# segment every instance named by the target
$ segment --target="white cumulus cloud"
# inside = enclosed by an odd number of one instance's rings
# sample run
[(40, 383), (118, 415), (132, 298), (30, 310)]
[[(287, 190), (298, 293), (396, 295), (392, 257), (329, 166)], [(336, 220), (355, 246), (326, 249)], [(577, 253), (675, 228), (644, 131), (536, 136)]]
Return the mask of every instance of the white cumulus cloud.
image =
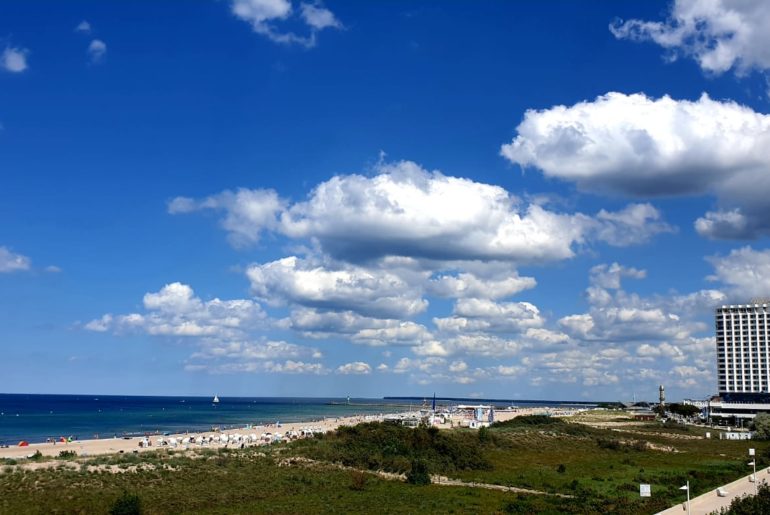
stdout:
[(610, 25), (610, 30), (617, 38), (635, 41), (651, 41), (670, 51), (669, 58), (674, 59), (680, 55), (694, 58), (705, 72), (720, 74), (732, 69), (740, 76), (752, 69), (770, 70), (770, 4), (765, 0), (674, 0), (668, 19), (664, 21), (618, 20)]
[[(653, 206), (630, 206), (618, 212), (601, 211), (595, 218), (584, 214), (566, 214), (550, 211), (537, 204), (527, 204), (501, 187), (427, 171), (414, 162), (402, 162), (378, 165), (376, 175), (369, 177), (358, 175), (336, 176), (316, 186), (306, 201), (283, 205), (275, 192), (264, 190), (241, 190), (236, 194), (225, 192), (199, 201), (183, 197), (172, 200), (169, 206), (170, 213), (183, 213), (203, 209), (225, 210), (224, 227), (236, 242), (257, 241), (263, 231), (272, 230), (294, 239), (306, 239), (317, 243), (323, 251), (337, 259), (354, 262), (393, 257), (409, 258), (427, 261), (501, 261), (511, 263), (528, 263), (568, 259), (574, 255), (575, 247), (589, 241), (601, 241), (620, 246), (644, 242), (655, 234), (670, 230)], [(505, 287), (510, 291), (513, 285), (509, 282)]]
[[(702, 235), (715, 238), (747, 238), (770, 233), (770, 205), (765, 201), (770, 191), (770, 116), (732, 102), (712, 100), (705, 94), (695, 101), (677, 100), (665, 96), (657, 100), (638, 93), (630, 95), (612, 92), (589, 101), (537, 111), (527, 111), (512, 142), (502, 146), (501, 154), (516, 165), (537, 167), (547, 176), (573, 182), (582, 190), (644, 197), (711, 194), (719, 201), (719, 211), (705, 214), (695, 225)], [(626, 213), (626, 218), (645, 216), (656, 222), (655, 214), (644, 215), (644, 209)]]
[(276, 43), (289, 45), (294, 44), (310, 48), (316, 45), (318, 32), (325, 29), (332, 28), (341, 29), (342, 25), (332, 12), (319, 3), (313, 4), (301, 3), (299, 16), (310, 32), (306, 35), (301, 35), (278, 27), (279, 22), (285, 22), (293, 16), (295, 12), (293, 5), (289, 0), (231, 0), (231, 11), (238, 18), (250, 24), (254, 32), (266, 37)]
[(736, 303), (748, 303), (752, 297), (763, 298), (770, 297), (770, 249), (756, 250), (750, 247), (735, 249), (725, 256), (714, 256), (707, 258), (714, 268), (714, 274), (708, 276), (710, 280), (717, 281), (725, 285), (731, 295), (731, 300)]
[(258, 242), (262, 231), (277, 228), (277, 216), (284, 208), (284, 203), (273, 190), (254, 190), (240, 189), (234, 192), (228, 190), (201, 200), (196, 200), (186, 197), (177, 197), (171, 200), (168, 205), (168, 213), (173, 214), (184, 214), (209, 209), (225, 211), (226, 215), (222, 222), (222, 227), (228, 232), (231, 242), (238, 247)]
[(117, 315), (107, 314), (86, 324), (85, 329), (103, 332), (111, 329), (118, 332), (133, 331), (143, 331), (148, 334), (161, 336), (204, 337), (224, 339), (244, 338), (245, 330), (261, 321), (265, 316), (260, 306), (254, 301), (245, 299), (227, 300), (213, 299), (209, 301), (204, 301), (197, 297), (190, 286), (176, 282), (164, 286), (160, 291), (148, 293), (143, 297), (146, 313), (133, 313), (125, 315)]
[(511, 296), (524, 290), (534, 288), (537, 284), (535, 279), (531, 277), (520, 277), (514, 270), (505, 275), (491, 278), (481, 278), (472, 273), (440, 274), (429, 282), (427, 286), (428, 291), (437, 296), (453, 298), (471, 297), (496, 299)]
[(360, 314), (384, 318), (407, 317), (423, 312), (429, 303), (421, 297), (421, 291), (389, 271), (364, 268), (352, 265), (343, 265), (333, 270), (316, 263), (293, 256), (269, 263), (250, 266), (247, 272), (254, 294), (268, 303), (277, 304), (288, 302), (310, 307), (317, 307), (339, 311), (349, 310)]
[(371, 366), (364, 362), (357, 361), (345, 364), (338, 367), (336, 371), (338, 374), (349, 375), (353, 374), (358, 375), (363, 375), (371, 373)]

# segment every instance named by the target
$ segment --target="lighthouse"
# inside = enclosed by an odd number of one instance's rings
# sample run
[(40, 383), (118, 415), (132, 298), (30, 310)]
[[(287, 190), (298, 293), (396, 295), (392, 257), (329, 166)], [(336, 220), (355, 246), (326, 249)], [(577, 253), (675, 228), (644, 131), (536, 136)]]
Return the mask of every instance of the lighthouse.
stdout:
[(659, 385), (659, 404), (661, 408), (661, 409), (665, 408), (665, 390), (663, 385)]

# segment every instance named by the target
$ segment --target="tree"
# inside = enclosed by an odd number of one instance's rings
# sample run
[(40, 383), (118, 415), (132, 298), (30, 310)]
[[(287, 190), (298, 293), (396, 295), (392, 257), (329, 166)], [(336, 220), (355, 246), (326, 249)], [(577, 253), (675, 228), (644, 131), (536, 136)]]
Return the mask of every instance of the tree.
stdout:
[(427, 464), (421, 460), (412, 460), (411, 469), (407, 474), (406, 479), (408, 483), (416, 485), (427, 485), (431, 483), (430, 474), (429, 475)]
[(754, 419), (752, 424), (753, 428), (756, 432), (756, 439), (770, 439), (770, 414), (766, 413), (758, 413)]

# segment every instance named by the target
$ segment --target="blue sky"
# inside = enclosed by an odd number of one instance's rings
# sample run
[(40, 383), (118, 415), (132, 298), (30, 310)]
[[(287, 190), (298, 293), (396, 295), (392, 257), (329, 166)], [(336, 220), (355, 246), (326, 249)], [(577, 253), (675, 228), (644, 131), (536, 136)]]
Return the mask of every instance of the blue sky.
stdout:
[(0, 6), (0, 343), (4, 358), (0, 392), (264, 395), (438, 395), (526, 398), (624, 399), (653, 396), (662, 382), (673, 397), (701, 397), (715, 392), (712, 312), (715, 305), (770, 295), (770, 252), (767, 248), (770, 182), (770, 53), (770, 8), (759, 0), (736, 7), (700, 0), (665, 2), (303, 3), (286, 0), (193, 1), (189, 2), (21, 2)]

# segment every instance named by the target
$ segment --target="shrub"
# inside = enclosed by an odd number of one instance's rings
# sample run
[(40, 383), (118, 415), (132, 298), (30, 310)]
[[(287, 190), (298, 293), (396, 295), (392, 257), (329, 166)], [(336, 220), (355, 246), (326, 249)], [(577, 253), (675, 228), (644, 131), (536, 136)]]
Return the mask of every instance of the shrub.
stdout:
[(621, 450), (622, 445), (620, 441), (616, 439), (602, 438), (597, 438), (596, 441), (597, 445), (601, 448), (616, 451)]
[(366, 473), (359, 471), (353, 471), (351, 474), (351, 480), (350, 489), (356, 491), (363, 491), (365, 488), (368, 481), (368, 476)]
[(753, 424), (753, 429), (755, 430), (757, 439), (764, 439), (762, 440), (770, 439), (770, 414), (766, 413), (758, 413), (754, 419)]
[(563, 474), (566, 473), (566, 466), (563, 464), (559, 464), (557, 468), (557, 473)]
[(70, 450), (64, 450), (60, 452), (58, 456), (61, 459), (71, 459), (75, 458), (77, 455), (76, 451)]
[(728, 508), (723, 508), (717, 513), (721, 515), (749, 515), (770, 513), (770, 487), (763, 485), (759, 487), (758, 495), (754, 496), (746, 496), (738, 497), (733, 500)]
[(141, 506), (141, 502), (139, 496), (135, 494), (131, 494), (127, 492), (124, 492), (113, 504), (109, 512), (110, 515), (139, 515), (142, 513)]
[(427, 485), (431, 483), (431, 481), (427, 465), (423, 460), (414, 460), (412, 463), (411, 470), (407, 474), (406, 479), (408, 483), (416, 485)]
[(488, 442), (492, 439), (491, 438), (489, 431), (486, 427), (481, 427), (478, 431), (478, 436), (479, 442), (483, 444)]

